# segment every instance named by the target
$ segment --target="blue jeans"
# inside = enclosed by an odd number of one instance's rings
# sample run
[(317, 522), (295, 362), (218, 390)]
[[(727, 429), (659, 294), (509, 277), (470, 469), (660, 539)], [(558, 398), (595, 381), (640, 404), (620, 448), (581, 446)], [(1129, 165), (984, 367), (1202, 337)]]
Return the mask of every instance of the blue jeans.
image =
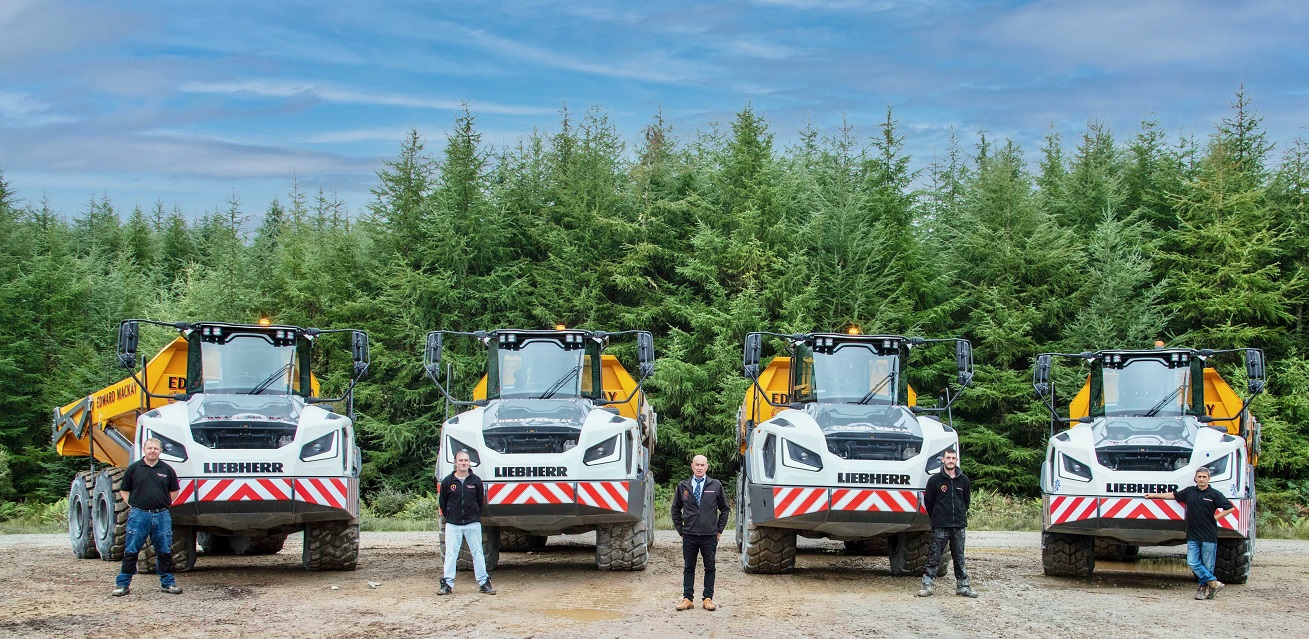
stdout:
[(445, 544), (444, 573), (443, 582), (453, 587), (456, 573), (458, 556), (462, 545), (467, 542), (472, 558), (475, 578), (479, 585), (487, 583), (489, 579), (482, 544), (482, 527), (479, 521), (464, 525), (445, 523)]
[(1213, 542), (1205, 542), (1193, 540), (1187, 540), (1187, 563), (1197, 578), (1201, 587), (1216, 579), (1212, 571), (1216, 563), (1216, 554), (1217, 544)]
[(128, 587), (137, 571), (138, 555), (148, 539), (153, 545), (156, 552), (158, 574), (160, 578), (161, 586), (166, 587), (175, 585), (171, 552), (172, 532), (171, 516), (168, 510), (152, 513), (132, 507), (129, 511), (126, 529), (126, 544), (122, 560), (121, 570), (116, 580), (116, 585), (120, 587)]

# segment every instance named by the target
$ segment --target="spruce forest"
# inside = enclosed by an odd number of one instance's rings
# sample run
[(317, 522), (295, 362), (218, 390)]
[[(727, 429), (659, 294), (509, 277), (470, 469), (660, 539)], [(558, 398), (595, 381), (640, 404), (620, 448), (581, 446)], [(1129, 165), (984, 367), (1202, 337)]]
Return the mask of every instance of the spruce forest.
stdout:
[[(762, 115), (745, 107), (728, 122), (683, 135), (656, 116), (635, 140), (623, 138), (604, 111), (562, 112), (554, 131), (533, 133), (502, 149), (483, 143), (473, 115), (465, 110), (439, 144), (414, 130), (377, 174), (370, 202), (346, 203), (330, 192), (306, 190), (290, 176), (285, 197), (259, 204), (232, 198), (204, 214), (156, 205), (126, 210), (106, 197), (93, 197), (84, 211), (64, 212), (15, 196), (16, 184), (0, 179), (0, 501), (51, 502), (65, 497), (72, 472), (87, 462), (58, 458), (50, 443), (51, 411), (125, 376), (115, 363), (116, 326), (121, 319), (252, 321), (263, 315), (284, 324), (368, 330), (373, 363), (355, 398), (364, 457), (364, 498), (383, 489), (430, 493), (438, 434), (448, 406), (421, 368), (423, 335), (429, 330), (568, 327), (651, 330), (659, 359), (645, 388), (659, 416), (658, 481), (676, 481), (696, 452), (708, 455), (713, 473), (730, 481), (737, 466), (735, 418), (748, 382), (741, 374), (742, 341), (747, 331), (839, 331), (852, 324), (869, 333), (968, 338), (975, 348), (976, 378), (954, 406), (967, 472), (984, 488), (1015, 496), (1035, 497), (1051, 419), (1030, 387), (1037, 352), (1149, 347), (1156, 339), (1193, 348), (1262, 347), (1268, 358), (1268, 391), (1251, 408), (1264, 425), (1259, 490), (1309, 504), (1309, 338), (1304, 323), (1309, 257), (1309, 147), (1303, 139), (1270, 140), (1253, 105), (1239, 92), (1212, 131), (1179, 134), (1152, 119), (1125, 133), (1092, 121), (1074, 140), (1051, 132), (1037, 149), (979, 132), (958, 134), (935, 158), (910, 158), (893, 112), (879, 122), (849, 123), (832, 134), (804, 129), (783, 147)], [(954, 376), (952, 356), (924, 356), (912, 380), (927, 401)], [(448, 351), (463, 398), (478, 377), (482, 350)], [(324, 390), (340, 390), (347, 380), (349, 352), (320, 352)], [(1059, 384), (1063, 408), (1080, 382), (1071, 368)], [(632, 369), (634, 346), (623, 341), (610, 349)], [(1233, 388), (1244, 394), (1244, 369), (1223, 370)], [(161, 332), (141, 352), (150, 354), (175, 335)]]

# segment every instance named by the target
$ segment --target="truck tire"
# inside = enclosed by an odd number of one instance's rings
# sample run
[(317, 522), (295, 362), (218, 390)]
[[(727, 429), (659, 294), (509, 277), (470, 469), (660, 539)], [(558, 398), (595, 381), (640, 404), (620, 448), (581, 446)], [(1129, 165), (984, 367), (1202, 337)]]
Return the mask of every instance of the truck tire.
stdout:
[(1220, 538), (1218, 542), (1214, 576), (1221, 582), (1228, 584), (1247, 584), (1252, 563), (1253, 545), (1248, 539), (1238, 539)]
[(888, 556), (890, 543), (888, 537), (883, 536), (844, 542), (845, 550), (845, 554), (859, 556)]
[(248, 555), (266, 555), (277, 554), (283, 549), (288, 534), (276, 534), (253, 537), (249, 546), (243, 554)]
[(1095, 558), (1093, 537), (1082, 535), (1069, 535), (1053, 533), (1042, 533), (1042, 562), (1045, 575), (1053, 576), (1089, 577), (1093, 573)]
[(1094, 543), (1094, 552), (1096, 560), (1113, 561), (1131, 561), (1139, 555), (1139, 546), (1126, 543), (1111, 539), (1096, 537)]
[[(498, 527), (489, 527), (483, 526), (482, 533), (482, 539), (484, 558), (488, 572), (495, 570), (498, 566), (500, 547), (500, 533)], [(460, 547), (457, 562), (457, 570), (473, 570), (472, 555), (466, 543)], [(441, 554), (440, 560), (443, 564), (446, 549), (445, 538), (445, 526), (442, 522), (438, 532)]]
[(327, 521), (307, 524), (305, 528), (302, 561), (304, 568), (309, 571), (342, 570), (356, 570), (358, 554), (359, 526), (345, 521)]
[(124, 468), (109, 468), (98, 473), (95, 478), (92, 505), (92, 519), (95, 537), (94, 541), (97, 552), (104, 561), (121, 561), (126, 543), (126, 529), (129, 507), (121, 498), (118, 492)]
[(92, 512), (95, 475), (92, 471), (83, 471), (76, 474), (71, 483), (68, 499), (68, 521), (69, 539), (74, 555), (78, 558), (97, 558), (99, 554), (95, 544), (95, 535)]
[(549, 536), (535, 535), (524, 532), (502, 528), (500, 534), (500, 552), (526, 552), (540, 549), (546, 545)]
[(197, 535), (197, 545), (200, 552), (207, 555), (229, 555), (234, 553), (230, 543), (230, 537), (223, 535), (219, 535), (200, 531)]
[(595, 560), (598, 569), (602, 571), (630, 571), (643, 570), (648, 562), (647, 522), (642, 521), (632, 523), (600, 524), (597, 529)]
[[(194, 528), (189, 526), (173, 526), (171, 550), (174, 572), (187, 572), (194, 568), (196, 557), (196, 534)], [(157, 557), (153, 543), (147, 541), (138, 558), (138, 573), (155, 573), (157, 569)]]
[(752, 523), (751, 506), (747, 493), (744, 508), (740, 510), (744, 515), (743, 537), (741, 543), (740, 559), (743, 570), (749, 574), (779, 574), (793, 572), (795, 567), (796, 547), (796, 533), (791, 530), (756, 525)]
[[(923, 531), (897, 534), (892, 536), (888, 539), (888, 557), (892, 576), (920, 576), (924, 573), (927, 563), (930, 550), (931, 536), (930, 532)], [(943, 551), (941, 560), (938, 565), (938, 576), (944, 575), (948, 570), (950, 563), (949, 555)]]

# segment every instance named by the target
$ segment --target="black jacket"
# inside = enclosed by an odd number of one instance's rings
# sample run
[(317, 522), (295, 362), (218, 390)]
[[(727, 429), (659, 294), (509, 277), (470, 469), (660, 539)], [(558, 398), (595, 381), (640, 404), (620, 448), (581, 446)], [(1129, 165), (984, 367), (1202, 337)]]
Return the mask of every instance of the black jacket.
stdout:
[(438, 498), (440, 508), (447, 523), (462, 525), (479, 522), (485, 494), (482, 480), (470, 471), (462, 484), (452, 472), (441, 481)]
[(971, 484), (969, 478), (956, 466), (956, 476), (952, 478), (943, 470), (929, 478), (924, 495), (924, 504), (933, 528), (965, 528), (967, 524), (967, 513), (971, 498)]
[[(679, 535), (716, 535), (722, 533), (728, 521), (729, 513), (726, 495), (721, 482), (707, 476), (702, 490), (700, 504), (695, 501), (693, 477), (687, 479), (678, 484), (671, 506), (672, 520)], [(713, 516), (717, 510), (716, 522)]]

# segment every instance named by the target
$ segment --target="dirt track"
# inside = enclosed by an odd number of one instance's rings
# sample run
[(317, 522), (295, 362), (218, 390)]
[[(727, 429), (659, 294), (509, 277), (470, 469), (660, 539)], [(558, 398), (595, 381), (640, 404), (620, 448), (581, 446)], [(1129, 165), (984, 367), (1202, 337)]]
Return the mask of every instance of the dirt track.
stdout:
[(1093, 581), (1057, 579), (1042, 575), (1037, 534), (976, 532), (969, 535), (969, 566), (979, 600), (954, 597), (952, 577), (943, 578), (937, 597), (916, 599), (917, 579), (890, 577), (885, 557), (850, 557), (838, 552), (839, 543), (803, 541), (796, 574), (777, 576), (746, 575), (740, 571), (730, 530), (720, 546), (716, 600), (722, 605), (718, 612), (672, 610), (680, 597), (681, 563), (677, 536), (661, 530), (649, 569), (635, 573), (598, 573), (593, 566), (593, 535), (553, 540), (545, 550), (530, 554), (504, 554), (492, 578), (500, 593), (492, 597), (477, 595), (471, 575), (460, 574), (453, 597), (434, 596), (440, 572), (435, 533), (365, 533), (357, 572), (305, 574), (299, 567), (300, 546), (293, 537), (280, 555), (260, 557), (199, 557), (195, 571), (178, 575), (186, 592), (178, 597), (159, 592), (154, 575), (139, 575), (128, 598), (109, 597), (117, 563), (73, 558), (63, 535), (0, 535), (0, 548), (7, 559), (0, 571), (0, 636), (84, 637), (88, 636), (305, 637), (451, 636), (482, 637), (757, 637), (919, 636), (944, 637), (1220, 636), (1225, 637), (1291, 637), (1309, 627), (1309, 542), (1260, 540), (1251, 583), (1227, 588), (1213, 601), (1193, 601), (1194, 584), (1177, 548), (1146, 548), (1136, 564), (1099, 564)]

